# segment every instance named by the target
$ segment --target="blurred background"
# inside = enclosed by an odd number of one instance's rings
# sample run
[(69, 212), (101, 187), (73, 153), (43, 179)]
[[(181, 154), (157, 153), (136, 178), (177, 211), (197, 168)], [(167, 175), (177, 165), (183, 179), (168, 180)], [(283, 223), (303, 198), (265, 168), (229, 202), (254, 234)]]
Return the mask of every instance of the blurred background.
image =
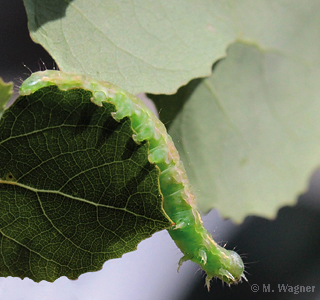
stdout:
[[(210, 293), (204, 286), (204, 273), (193, 263), (187, 262), (180, 268), (180, 273), (176, 272), (179, 259), (182, 255), (166, 231), (159, 232), (139, 244), (137, 251), (125, 254), (121, 259), (107, 261), (101, 271), (82, 275), (75, 282), (63, 277), (52, 283), (45, 282), (35, 283), (28, 279), (10, 278), (0, 278), (0, 300), (33, 299), (107, 300), (124, 299), (170, 299), (174, 300), (215, 299), (320, 299), (320, 175), (317, 170), (310, 180), (309, 190), (298, 198), (296, 207), (282, 207), (273, 221), (253, 216), (248, 216), (241, 225), (235, 225), (231, 221), (222, 219), (218, 212), (212, 211), (204, 217), (204, 224), (215, 240), (223, 244), (227, 243), (227, 249), (235, 249), (245, 260), (248, 281), (235, 286), (222, 285), (221, 281), (213, 281)], [(0, 0), (0, 76), (5, 81), (14, 81), (16, 98), (19, 84), (33, 72), (55, 68), (55, 63), (42, 47), (32, 42), (27, 27), (27, 19), (22, 0)], [(310, 292), (293, 293), (288, 290), (279, 291), (279, 286), (314, 286)]]

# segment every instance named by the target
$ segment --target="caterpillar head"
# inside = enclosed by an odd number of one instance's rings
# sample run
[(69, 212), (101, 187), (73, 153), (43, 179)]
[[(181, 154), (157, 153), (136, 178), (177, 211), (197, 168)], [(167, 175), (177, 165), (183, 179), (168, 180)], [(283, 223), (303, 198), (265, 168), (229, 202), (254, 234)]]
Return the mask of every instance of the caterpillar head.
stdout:
[(224, 267), (219, 270), (219, 274), (215, 277), (217, 277), (228, 284), (236, 284), (242, 280), (242, 278), (246, 280), (247, 280), (244, 274), (244, 264), (239, 254), (234, 251), (230, 250), (228, 252), (228, 258), (224, 261), (223, 266)]
[(213, 277), (218, 278), (229, 285), (234, 284), (241, 282), (242, 278), (247, 280), (244, 274), (244, 265), (242, 260), (239, 254), (234, 251), (224, 249), (219, 256), (220, 256), (221, 267), (216, 271), (211, 273), (207, 271), (206, 284), (209, 291), (210, 289), (210, 282)]

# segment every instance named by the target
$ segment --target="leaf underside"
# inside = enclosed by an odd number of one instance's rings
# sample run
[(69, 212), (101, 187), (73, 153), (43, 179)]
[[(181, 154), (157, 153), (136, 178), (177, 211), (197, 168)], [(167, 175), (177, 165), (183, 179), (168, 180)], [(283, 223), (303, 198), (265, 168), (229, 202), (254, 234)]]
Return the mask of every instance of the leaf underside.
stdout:
[[(307, 189), (309, 178), (319, 165), (320, 150), (319, 119), (320, 103), (319, 68), (275, 52), (264, 50), (249, 44), (237, 43), (229, 48), (227, 57), (216, 64), (212, 76), (197, 82), (191, 82), (187, 87), (183, 87), (179, 92), (185, 103), (176, 115), (172, 116), (169, 126), (169, 132), (175, 141), (176, 146), (185, 165), (190, 181), (194, 188), (200, 210), (206, 212), (213, 208), (218, 209), (224, 217), (229, 217), (240, 223), (247, 215), (258, 215), (270, 218), (274, 217), (281, 206), (295, 204), (298, 195)], [(153, 96), (161, 111), (160, 116), (169, 121), (167, 112), (172, 108), (172, 96)]]
[(304, 51), (308, 47), (312, 48), (320, 32), (320, 28), (315, 20), (319, 19), (319, 1), (315, 0), (300, 1), (256, 0), (233, 1), (229, 0), (190, 0), (152, 1), (148, 0), (120, 1), (111, 0), (99, 1), (96, 6), (86, 0), (24, 0), (28, 18), (29, 29), (34, 40), (42, 45), (51, 55), (63, 71), (84, 74), (96, 79), (111, 82), (134, 94), (141, 92), (170, 94), (192, 79), (210, 75), (212, 64), (226, 55), (226, 48), (236, 41), (250, 41), (264, 48), (282, 52), (290, 56), (301, 57), (319, 61), (318, 51)]
[(80, 89), (61, 91), (54, 85), (39, 90), (32, 95), (19, 97), (15, 103), (6, 111), (0, 122), (0, 206), (0, 276), (28, 277), (38, 282), (42, 280), (53, 281), (62, 276), (75, 279), (83, 273), (101, 269), (104, 262), (109, 259), (120, 257), (127, 252), (135, 250), (140, 241), (171, 225), (162, 208), (162, 198), (158, 184), (159, 171), (157, 167), (149, 163), (147, 158), (148, 146), (146, 142), (139, 145), (133, 142), (130, 119), (126, 118), (117, 123), (110, 115), (116, 108), (109, 102), (100, 107), (90, 102), (91, 92)]

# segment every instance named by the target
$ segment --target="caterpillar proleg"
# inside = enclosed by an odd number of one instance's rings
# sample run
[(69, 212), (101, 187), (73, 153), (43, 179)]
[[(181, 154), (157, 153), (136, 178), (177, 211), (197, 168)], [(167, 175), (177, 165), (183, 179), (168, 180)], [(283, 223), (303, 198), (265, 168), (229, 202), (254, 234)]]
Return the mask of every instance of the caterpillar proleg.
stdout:
[(141, 100), (118, 87), (110, 83), (97, 81), (84, 76), (53, 70), (48, 70), (32, 74), (20, 87), (20, 95), (28, 95), (46, 86), (55, 85), (61, 90), (67, 90), (75, 88), (81, 88), (92, 92), (92, 102), (100, 107), (104, 101), (115, 105), (117, 111), (112, 113), (113, 118), (118, 121), (126, 117), (130, 117), (132, 129), (135, 133), (132, 139), (137, 143), (147, 141), (149, 145), (149, 153), (148, 158), (151, 163), (156, 164), (161, 173), (159, 178), (160, 186), (163, 197), (163, 206), (165, 211), (174, 224), (168, 231), (170, 235), (184, 255), (179, 262), (179, 269), (184, 261), (190, 260), (200, 265), (207, 275), (206, 284), (209, 290), (211, 278), (216, 277), (229, 284), (236, 284), (244, 278), (244, 265), (242, 259), (236, 252), (228, 250), (218, 245), (204, 227), (199, 213), (196, 208), (195, 199), (190, 186), (185, 169), (172, 140), (161, 121), (147, 108)]

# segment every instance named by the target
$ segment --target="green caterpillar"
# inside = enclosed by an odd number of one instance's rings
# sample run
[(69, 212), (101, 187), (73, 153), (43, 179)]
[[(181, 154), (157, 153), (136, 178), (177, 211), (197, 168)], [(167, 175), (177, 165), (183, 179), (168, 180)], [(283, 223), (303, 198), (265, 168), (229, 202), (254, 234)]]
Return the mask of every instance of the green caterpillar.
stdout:
[(133, 139), (137, 143), (147, 140), (149, 144), (149, 161), (157, 165), (161, 171), (160, 178), (160, 186), (163, 197), (164, 210), (175, 224), (167, 230), (184, 255), (180, 260), (178, 270), (184, 261), (190, 260), (200, 265), (207, 275), (206, 280), (206, 286), (210, 289), (210, 281), (214, 276), (229, 284), (235, 284), (246, 278), (244, 274), (244, 265), (242, 259), (236, 252), (228, 250), (218, 245), (204, 227), (199, 213), (196, 208), (194, 196), (191, 191), (190, 185), (182, 162), (171, 138), (168, 134), (165, 127), (145, 105), (141, 100), (110, 83), (96, 81), (81, 75), (66, 73), (59, 71), (49, 70), (32, 74), (20, 87), (20, 95), (28, 95), (43, 87), (56, 84), (62, 91), (74, 88), (80, 88), (91, 91), (93, 95), (92, 102), (101, 107), (103, 102), (109, 102), (115, 105), (117, 111), (111, 114), (117, 122), (126, 117), (130, 118), (134, 132)]

